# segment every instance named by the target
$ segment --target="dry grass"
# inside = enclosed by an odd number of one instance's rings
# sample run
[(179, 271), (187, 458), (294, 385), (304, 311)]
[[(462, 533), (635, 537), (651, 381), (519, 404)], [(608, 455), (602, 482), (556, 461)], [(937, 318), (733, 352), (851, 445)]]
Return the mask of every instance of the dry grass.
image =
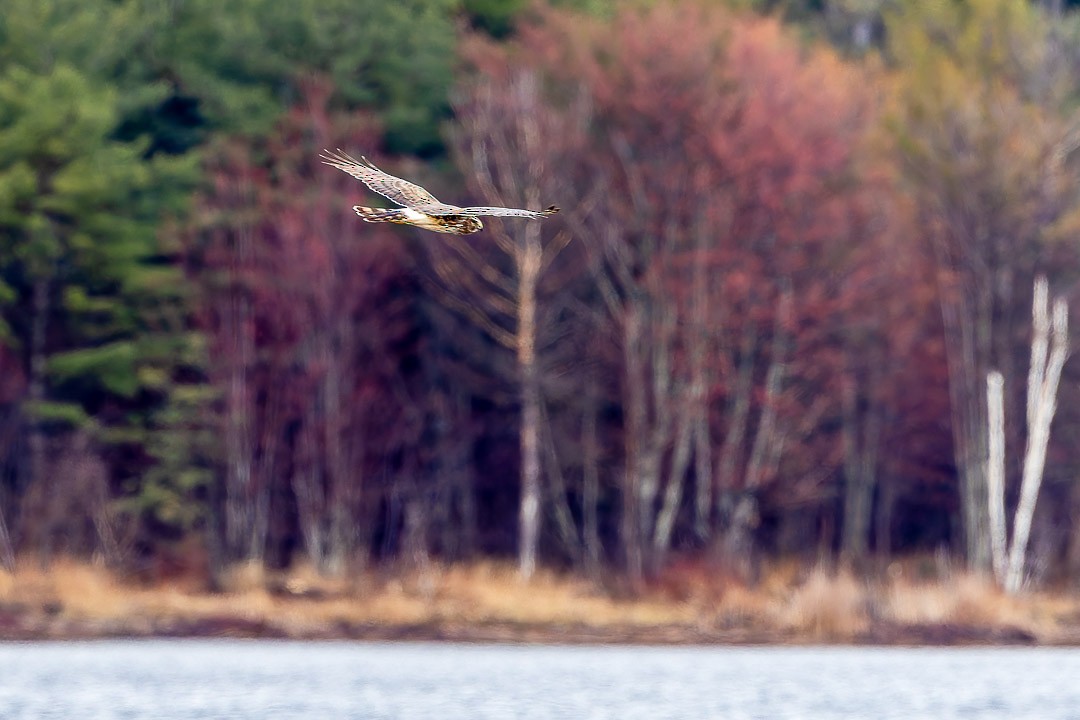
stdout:
[(979, 627), (1007, 627), (1018, 628), (1039, 637), (1051, 637), (1075, 622), (1080, 605), (1080, 597), (1042, 592), (1036, 592), (1015, 596), (1007, 595), (985, 577), (963, 573), (939, 581), (914, 583), (896, 579), (886, 585), (875, 599), (881, 616), (902, 624), (949, 624)]
[(102, 621), (140, 618), (195, 620), (228, 616), (246, 620), (271, 622), (291, 632), (315, 631), (324, 625), (345, 622), (393, 626), (451, 622), (461, 624), (496, 623), (548, 625), (633, 625), (650, 626), (691, 622), (694, 614), (680, 604), (648, 599), (616, 601), (587, 581), (540, 570), (529, 582), (521, 582), (511, 566), (493, 563), (443, 567), (437, 564), (389, 578), (368, 572), (350, 580), (321, 578), (313, 569), (304, 566), (284, 574), (269, 573), (253, 565), (234, 568), (224, 578), (224, 593), (197, 593), (179, 586), (163, 585), (150, 588), (122, 582), (104, 567), (58, 560), (46, 571), (30, 563), (20, 563), (14, 573), (0, 572), (0, 605), (52, 609), (66, 616)]
[(774, 566), (751, 588), (697, 566), (683, 568), (636, 598), (617, 599), (594, 583), (579, 577), (541, 569), (529, 582), (522, 582), (511, 565), (490, 562), (448, 566), (434, 564), (390, 576), (368, 571), (349, 578), (326, 579), (311, 567), (300, 566), (287, 573), (270, 573), (258, 567), (237, 567), (225, 578), (225, 592), (210, 594), (180, 584), (149, 587), (123, 581), (100, 566), (59, 560), (46, 571), (30, 563), (21, 563), (13, 574), (0, 571), (0, 610), (15, 608), (65, 620), (104, 624), (145, 633), (172, 621), (192, 622), (223, 617), (270, 624), (291, 636), (329, 634), (342, 624), (382, 627), (431, 626), (466, 628), (497, 624), (546, 628), (592, 628), (614, 634), (633, 628), (696, 628), (717, 638), (734, 631), (802, 642), (855, 642), (880, 622), (906, 626), (947, 625), (1019, 629), (1047, 641), (1075, 632), (1080, 612), (1080, 597), (1036, 593), (1011, 598), (976, 576), (950, 573), (938, 579), (896, 573), (874, 582), (820, 567), (806, 568), (791, 563)]
[(693, 598), (696, 613), (708, 616), (714, 627), (754, 626), (782, 631), (783, 636), (800, 641), (825, 642), (851, 642), (867, 636), (875, 626), (912, 627), (950, 626), (994, 630), (1018, 630), (1046, 641), (1076, 636), (1080, 630), (1080, 596), (1057, 593), (1029, 593), (1013, 597), (1005, 594), (986, 578), (977, 575), (952, 572), (934, 559), (920, 558), (905, 572), (896, 566), (882, 578), (858, 578), (844, 570), (837, 571), (818, 566), (809, 568), (788, 562), (770, 567), (753, 589), (734, 582), (710, 596)]
[(865, 586), (846, 572), (832, 574), (821, 568), (815, 568), (803, 583), (792, 588), (775, 612), (779, 621), (799, 636), (818, 641), (851, 641), (867, 629), (870, 620), (866, 611), (868, 598)]

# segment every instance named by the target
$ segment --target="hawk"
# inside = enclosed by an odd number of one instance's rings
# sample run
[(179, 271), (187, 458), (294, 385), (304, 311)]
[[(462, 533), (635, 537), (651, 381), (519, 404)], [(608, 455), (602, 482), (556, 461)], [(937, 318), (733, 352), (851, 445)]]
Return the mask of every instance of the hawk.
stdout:
[(497, 207), (463, 207), (442, 203), (422, 187), (382, 171), (362, 155), (359, 162), (339, 149), (335, 152), (325, 150), (320, 156), (323, 162), (339, 169), (362, 181), (370, 189), (403, 207), (390, 209), (353, 206), (354, 211), (367, 222), (388, 222), (415, 226), (437, 232), (459, 235), (466, 235), (480, 231), (484, 226), (477, 216), (522, 217), (536, 219), (545, 218), (560, 211), (553, 205), (542, 211)]

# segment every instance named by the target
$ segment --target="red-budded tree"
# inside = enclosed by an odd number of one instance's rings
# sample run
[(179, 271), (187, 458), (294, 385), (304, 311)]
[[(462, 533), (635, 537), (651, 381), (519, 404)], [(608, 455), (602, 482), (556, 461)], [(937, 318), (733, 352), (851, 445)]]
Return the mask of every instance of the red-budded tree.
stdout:
[(295, 526), (305, 555), (322, 570), (337, 572), (366, 552), (366, 534), (370, 533), (365, 476), (395, 444), (387, 437), (400, 428), (394, 393), (397, 361), (389, 352), (403, 333), (401, 300), (395, 300), (403, 256), (380, 227), (361, 224), (348, 208), (360, 187), (353, 179), (318, 162), (318, 152), (324, 147), (367, 148), (373, 145), (375, 129), (364, 117), (345, 119), (327, 111), (328, 87), (314, 80), (306, 86), (303, 100), (283, 121), (276, 136), (257, 150), (240, 141), (223, 146), (211, 167), (212, 189), (201, 199), (200, 225), (191, 233), (192, 261), (204, 290), (201, 317), (210, 339), (208, 364), (211, 383), (220, 390), (221, 476), (213, 502), (222, 561), (263, 561), (271, 536), (289, 535), (289, 527), (273, 529), (295, 513)]
[[(660, 567), (681, 526), (744, 557), (763, 496), (784, 516), (826, 503), (845, 467), (842, 435), (831, 428), (873, 402), (868, 385), (875, 379), (856, 373), (850, 364), (881, 343), (880, 333), (846, 333), (849, 318), (860, 314), (873, 329), (881, 326), (872, 300), (881, 296), (884, 264), (867, 262), (888, 218), (878, 209), (885, 196), (863, 178), (858, 155), (876, 103), (866, 80), (829, 53), (805, 50), (773, 20), (748, 18), (696, 3), (660, 3), (647, 10), (627, 9), (605, 24), (554, 12), (520, 31), (520, 45), (502, 55), (503, 65), (534, 73), (545, 102), (531, 109), (532, 117), (563, 116), (587, 141), (569, 133), (542, 146), (569, 201), (566, 216), (592, 270), (588, 308), (596, 339), (609, 338), (618, 351), (608, 368), (617, 373), (622, 449), (617, 475), (621, 553), (632, 581)], [(870, 463), (878, 435), (868, 432), (848, 452)]]
[[(542, 280), (572, 237), (557, 219), (548, 223), (491, 218), (486, 221), (492, 246), (486, 251), (472, 246), (470, 238), (448, 237), (433, 267), (494, 340), (514, 353), (520, 414), (519, 441), (521, 472), (518, 533), (519, 573), (527, 579), (534, 572), (537, 561), (542, 504), (541, 473), (545, 369), (551, 365), (541, 354), (548, 339), (558, 333), (558, 313), (544, 312), (545, 291), (567, 284), (568, 274), (543, 288)], [(569, 165), (573, 153), (581, 151), (585, 140), (579, 111), (552, 112), (545, 106), (540, 74), (531, 68), (507, 65), (487, 43), (477, 42), (467, 46), (477, 76), (463, 88), (456, 102), (455, 150), (471, 190), (487, 204), (538, 209), (561, 199), (569, 186), (560, 183), (560, 169)], [(564, 493), (559, 492), (553, 506), (564, 530), (573, 536), (562, 501)]]

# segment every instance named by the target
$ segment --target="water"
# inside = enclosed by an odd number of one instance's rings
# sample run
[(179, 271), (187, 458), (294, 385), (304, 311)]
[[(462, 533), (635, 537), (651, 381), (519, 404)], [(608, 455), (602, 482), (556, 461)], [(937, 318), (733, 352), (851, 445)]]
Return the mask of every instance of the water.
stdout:
[(617, 718), (621, 720), (675, 718), (1080, 718), (1080, 651), (1068, 649), (753, 648), (697, 647), (560, 647), (320, 642), (150, 640), (58, 643), (0, 644), (0, 719), (23, 718), (303, 718), (311, 720), (326, 718)]

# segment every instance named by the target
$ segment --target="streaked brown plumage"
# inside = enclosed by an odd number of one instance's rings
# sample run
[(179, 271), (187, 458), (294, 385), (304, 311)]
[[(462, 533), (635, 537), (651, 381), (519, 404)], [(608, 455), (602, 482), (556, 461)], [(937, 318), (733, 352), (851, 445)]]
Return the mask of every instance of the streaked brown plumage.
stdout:
[(354, 206), (354, 211), (367, 222), (388, 222), (417, 226), (431, 231), (462, 235), (478, 232), (484, 226), (477, 216), (521, 217), (536, 219), (547, 217), (559, 211), (557, 207), (551, 206), (541, 211), (496, 207), (460, 207), (440, 202), (424, 188), (386, 173), (362, 156), (359, 162), (339, 149), (335, 152), (326, 151), (320, 156), (323, 162), (339, 169), (359, 179), (372, 190), (403, 207), (391, 209)]

